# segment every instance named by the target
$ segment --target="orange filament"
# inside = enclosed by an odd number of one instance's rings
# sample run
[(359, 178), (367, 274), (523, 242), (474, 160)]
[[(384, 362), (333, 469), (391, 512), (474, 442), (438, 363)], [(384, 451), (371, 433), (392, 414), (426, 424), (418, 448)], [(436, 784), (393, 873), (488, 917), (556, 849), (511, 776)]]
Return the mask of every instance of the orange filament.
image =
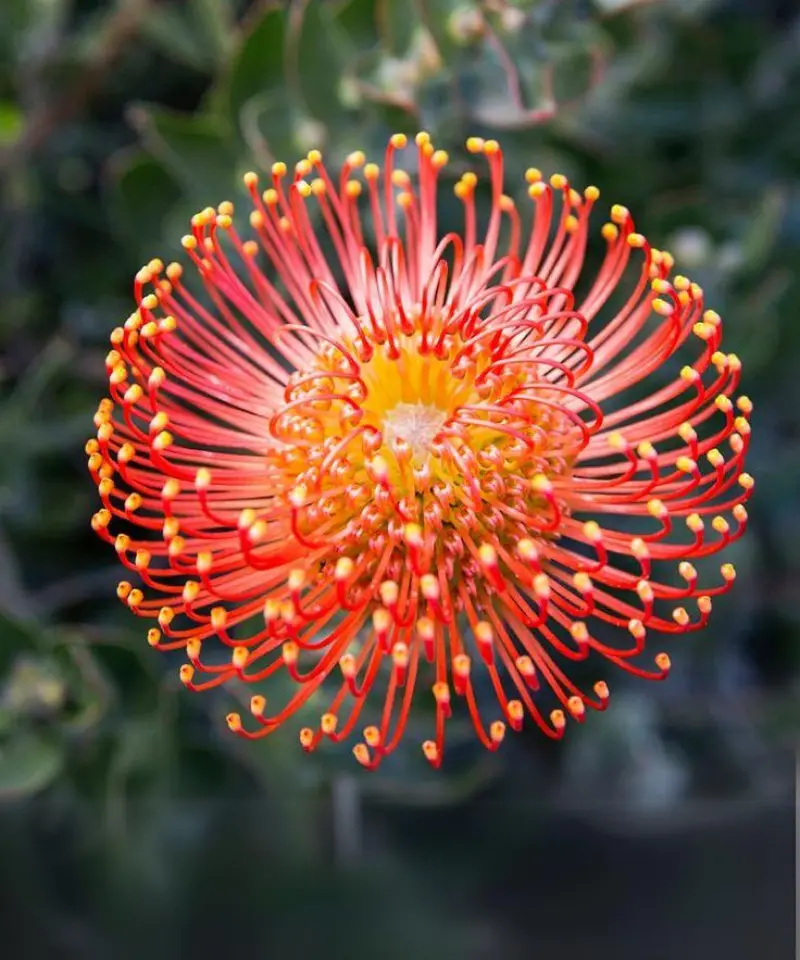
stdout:
[[(400, 743), (414, 698), (429, 697), (436, 714), (422, 753), (434, 767), (442, 763), (447, 720), (456, 709), (468, 712), (480, 741), (492, 751), (528, 717), (549, 737), (561, 738), (569, 721), (584, 722), (587, 708), (605, 710), (610, 694), (604, 678), (584, 692), (566, 674), (564, 665), (590, 657), (651, 680), (666, 677), (671, 661), (659, 652), (653, 669), (641, 664), (650, 632), (680, 634), (704, 627), (714, 598), (732, 587), (736, 570), (725, 562), (716, 583), (702, 587), (696, 563), (743, 534), (753, 479), (742, 470), (750, 440), (751, 401), (736, 394), (742, 363), (721, 350), (721, 318), (705, 307), (701, 287), (672, 273), (672, 256), (649, 246), (626, 208), (616, 204), (601, 231), (607, 252), (585, 295), (576, 295), (597, 188), (576, 192), (563, 175), (527, 170), (529, 213), (504, 193), (503, 154), (496, 142), (470, 138), (467, 151), (485, 158), (494, 205), (480, 229), (474, 199), (478, 176), (465, 172), (454, 188), (464, 208), (464, 231), (439, 236), (436, 209), (439, 174), (449, 160), (421, 133), (412, 147), (403, 134), (391, 137), (382, 168), (355, 152), (335, 179), (314, 150), (294, 168), (276, 163), (266, 187), (252, 172), (244, 177), (252, 202), (246, 239), (230, 201), (195, 214), (183, 245), (205, 291), (199, 296), (180, 264), (151, 260), (135, 277), (136, 310), (110, 335), (109, 394), (98, 406), (87, 462), (103, 503), (91, 523), (142, 585), (121, 582), (117, 595), (136, 615), (157, 620), (146, 636), (155, 648), (187, 650), (181, 680), (196, 691), (237, 679), (259, 683), (286, 670), (295, 689), (277, 708), (260, 693), (251, 699), (252, 725), (230, 713), (228, 727), (243, 737), (267, 736), (303, 708), (318, 714), (299, 734), (303, 749), (356, 736), (355, 759), (372, 769)], [(694, 360), (669, 381), (657, 375), (675, 354), (694, 346)], [(203, 658), (202, 643), (212, 637), (231, 650), (227, 658)], [(481, 672), (495, 693), (492, 711), (477, 699)], [(627, 406), (616, 399), (629, 386), (655, 384)], [(417, 149), (413, 175), (397, 167), (398, 152)], [(368, 219), (375, 246), (364, 243)], [(324, 234), (335, 262), (321, 251)]]

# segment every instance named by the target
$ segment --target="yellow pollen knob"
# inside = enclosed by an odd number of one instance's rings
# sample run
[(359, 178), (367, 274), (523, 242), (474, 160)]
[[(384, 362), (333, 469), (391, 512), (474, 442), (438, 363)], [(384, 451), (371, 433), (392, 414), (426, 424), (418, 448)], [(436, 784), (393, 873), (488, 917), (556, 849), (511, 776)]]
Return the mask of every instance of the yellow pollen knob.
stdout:
[(583, 593), (587, 593), (591, 591), (593, 587), (590, 577), (585, 573), (579, 572), (574, 575), (573, 582), (578, 590)]
[(654, 446), (648, 441), (642, 441), (637, 448), (637, 452), (639, 456), (645, 459), (649, 459), (656, 456), (656, 452)]
[(639, 596), (643, 603), (652, 603), (654, 598), (654, 594), (651, 586), (648, 582), (643, 580), (638, 582), (636, 588)]
[(424, 541), (422, 528), (418, 524), (412, 523), (407, 523), (403, 531), (404, 540), (408, 545), (419, 549), (424, 546)]
[(465, 678), (470, 674), (471, 664), (470, 658), (466, 655), (460, 654), (454, 657), (453, 660), (452, 665), (454, 673), (460, 677)]
[(382, 582), (379, 587), (379, 593), (383, 604), (387, 607), (391, 607), (397, 604), (399, 596), (399, 585), (394, 581), (388, 580)]
[(384, 634), (387, 633), (391, 626), (392, 620), (390, 613), (384, 608), (379, 607), (372, 613), (372, 621), (374, 629), (380, 634)]
[(428, 600), (435, 600), (439, 598), (440, 594), (440, 590), (438, 581), (434, 575), (430, 574), (425, 574), (420, 580), (420, 587), (423, 597)]
[(645, 629), (641, 620), (633, 618), (628, 623), (628, 629), (629, 631), (635, 639), (640, 640), (645, 636)]
[(489, 568), (497, 566), (497, 551), (491, 544), (482, 544), (479, 548), (478, 552), (480, 561), (483, 566)]
[(295, 642), (290, 641), (283, 644), (282, 649), (282, 658), (287, 665), (292, 665), (297, 662), (299, 655), (299, 647)]
[(729, 523), (721, 516), (715, 516), (712, 521), (712, 526), (715, 531), (723, 535), (728, 533), (730, 528)]
[(350, 557), (340, 557), (337, 561), (334, 574), (336, 580), (342, 582), (351, 578), (356, 565)]
[(574, 622), (570, 628), (570, 633), (575, 641), (580, 644), (584, 644), (588, 642), (589, 638), (589, 632), (585, 623), (581, 622)]
[(229, 713), (226, 718), (226, 722), (230, 730), (235, 733), (241, 731), (242, 727), (241, 718), (238, 713)]
[(126, 552), (130, 544), (130, 539), (128, 535), (120, 534), (116, 537), (115, 544), (115, 548), (118, 553), (122, 553)]
[(202, 648), (202, 642), (197, 638), (190, 638), (186, 644), (186, 652), (191, 661), (195, 661), (199, 659)]
[(535, 595), (541, 600), (547, 600), (550, 595), (550, 586), (549, 579), (546, 574), (540, 573), (535, 576), (533, 580), (533, 587)]
[(527, 656), (519, 656), (515, 662), (515, 666), (522, 676), (529, 677), (535, 675), (535, 669), (531, 658)]
[(568, 708), (570, 712), (574, 717), (578, 718), (583, 716), (585, 712), (585, 705), (583, 700), (577, 696), (569, 697), (568, 704)]
[(584, 536), (593, 542), (599, 542), (602, 538), (602, 532), (599, 524), (595, 521), (589, 521), (584, 524), (583, 529)]
[(679, 626), (686, 626), (689, 622), (689, 617), (687, 611), (681, 607), (673, 609), (673, 618)]
[(323, 733), (328, 736), (332, 735), (336, 730), (338, 723), (338, 717), (333, 713), (329, 712), (322, 715), (320, 725)]
[(339, 661), (339, 666), (342, 673), (345, 678), (353, 678), (357, 672), (357, 664), (355, 658), (352, 654), (344, 654)]
[(395, 666), (401, 668), (407, 666), (409, 659), (409, 648), (405, 643), (399, 642), (392, 647), (392, 656)]
[(212, 609), (210, 615), (211, 626), (216, 630), (219, 631), (224, 629), (227, 623), (227, 611), (222, 607), (217, 606)]
[(260, 695), (253, 695), (250, 700), (250, 709), (253, 716), (258, 717), (262, 717), (266, 709), (266, 698)]
[(532, 562), (538, 558), (538, 551), (533, 541), (527, 538), (520, 540), (517, 544), (517, 553), (521, 559), (528, 562)]

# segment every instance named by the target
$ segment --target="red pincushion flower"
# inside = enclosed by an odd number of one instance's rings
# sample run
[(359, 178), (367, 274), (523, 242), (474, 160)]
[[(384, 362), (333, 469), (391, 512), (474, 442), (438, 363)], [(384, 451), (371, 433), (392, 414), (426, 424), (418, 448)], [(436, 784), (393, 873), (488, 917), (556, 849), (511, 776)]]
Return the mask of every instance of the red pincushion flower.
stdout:
[[(110, 394), (96, 412), (97, 436), (86, 447), (103, 504), (92, 524), (144, 583), (144, 590), (123, 581), (117, 593), (137, 615), (158, 619), (148, 639), (158, 649), (186, 648), (183, 683), (197, 691), (234, 679), (259, 682), (284, 669), (294, 681), (294, 693), (272, 710), (261, 695), (251, 698), (254, 731), (229, 714), (229, 728), (247, 738), (269, 734), (333, 682), (325, 714), (299, 735), (308, 751), (324, 736), (341, 741), (376, 710), (353, 753), (369, 768), (397, 747), (414, 698), (432, 697), (436, 717), (423, 754), (439, 766), (452, 699), (464, 699), (479, 739), (491, 750), (528, 715), (550, 738), (562, 737), (566, 720), (606, 706), (609, 690), (602, 679), (585, 693), (562, 668), (593, 655), (638, 676), (661, 680), (670, 668), (666, 653), (655, 656), (655, 671), (639, 665), (649, 631), (678, 635), (705, 626), (714, 596), (728, 590), (736, 573), (724, 563), (718, 584), (702, 589), (692, 560), (717, 552), (743, 533), (752, 478), (741, 470), (749, 442), (751, 402), (739, 395), (740, 360), (721, 351), (721, 317), (704, 307), (702, 289), (672, 272), (672, 256), (650, 246), (621, 205), (602, 228), (606, 257), (588, 282), (581, 277), (590, 218), (599, 190), (574, 191), (565, 176), (526, 171), (531, 211), (520, 211), (503, 191), (503, 159), (498, 143), (471, 138), (466, 146), (488, 162), (492, 207), (484, 232), (477, 227), (475, 173), (464, 173), (454, 187), (464, 209), (464, 233), (437, 234), (437, 181), (449, 158), (420, 133), (413, 154), (414, 176), (395, 167), (406, 136), (391, 137), (382, 169), (351, 153), (335, 183), (314, 150), (288, 176), (284, 163), (273, 166), (271, 186), (261, 193), (255, 173), (244, 177), (253, 202), (250, 240), (236, 232), (230, 202), (197, 214), (183, 243), (206, 292), (193, 293), (180, 265), (151, 261), (135, 278), (136, 311), (111, 335)], [(497, 698), (487, 726), (478, 707), (477, 674), (486, 676)], [(230, 651), (223, 661), (204, 658), (203, 641), (215, 636)], [(677, 350), (694, 344), (696, 360), (678, 372), (670, 367)], [(114, 517), (131, 532), (112, 536)], [(548, 687), (561, 707), (545, 708)], [(364, 239), (367, 215), (375, 249)], [(635, 387), (628, 406), (617, 395)]]

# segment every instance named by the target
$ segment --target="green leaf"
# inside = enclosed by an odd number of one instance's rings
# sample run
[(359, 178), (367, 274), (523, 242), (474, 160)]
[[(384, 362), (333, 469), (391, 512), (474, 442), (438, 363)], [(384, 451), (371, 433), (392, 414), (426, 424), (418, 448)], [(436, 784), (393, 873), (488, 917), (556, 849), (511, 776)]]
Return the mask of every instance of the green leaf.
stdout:
[(15, 60), (28, 48), (32, 46), (31, 41), (41, 41), (56, 35), (69, 15), (68, 3), (64, 0), (4, 0), (0, 7), (0, 50), (13, 56)]
[(226, 0), (190, 0), (194, 21), (198, 35), (203, 38), (205, 48), (216, 63), (223, 63), (229, 52), (233, 41), (235, 23), (234, 14), (234, 5)]
[(380, 0), (346, 0), (335, 14), (338, 26), (349, 39), (355, 47), (362, 50), (371, 48), (380, 42), (377, 19)]
[(18, 654), (41, 650), (43, 646), (41, 629), (34, 624), (10, 615), (0, 608), (0, 674), (5, 673), (9, 666)]
[(17, 414), (27, 418), (34, 416), (38, 406), (53, 387), (56, 380), (62, 377), (68, 370), (70, 363), (74, 361), (74, 349), (61, 336), (54, 336), (38, 355), (37, 361), (19, 382), (13, 395)]
[(286, 82), (301, 104), (314, 117), (332, 126), (346, 123), (347, 113), (339, 97), (339, 84), (352, 52), (347, 38), (340, 29), (327, 6), (307, 0), (299, 0), (290, 9), (287, 26), (286, 67)]
[(21, 109), (14, 103), (10, 101), (4, 100), (0, 102), (0, 146), (5, 147), (15, 142), (21, 132), (23, 125), (23, 115)]
[(160, 238), (164, 222), (169, 212), (181, 196), (180, 188), (163, 163), (138, 150), (117, 156), (112, 163), (110, 179), (107, 184), (112, 227), (121, 235), (137, 241), (137, 249), (142, 249)]
[(270, 165), (277, 160), (289, 161), (295, 153), (301, 152), (295, 137), (297, 122), (294, 111), (288, 108), (281, 93), (274, 91), (267, 91), (252, 98), (240, 110), (240, 127), (242, 136), (257, 164), (265, 169), (269, 169)]
[(419, 25), (419, 18), (417, 12), (417, 6), (413, 0), (376, 0), (376, 15), (382, 37), (388, 51), (392, 56), (401, 58), (407, 55), (411, 47), (415, 32)]
[(231, 5), (223, 0), (188, 0), (181, 6), (156, 5), (144, 21), (142, 29), (145, 36), (169, 58), (176, 62), (197, 70), (204, 71), (223, 61), (232, 40), (233, 21)]
[(268, 9), (252, 26), (244, 36), (238, 51), (234, 53), (228, 74), (211, 100), (231, 117), (237, 119), (243, 106), (255, 96), (272, 91), (280, 90), (284, 82), (285, 16), (279, 9)]
[(121, 794), (129, 790), (131, 780), (148, 781), (159, 778), (168, 772), (168, 762), (173, 746), (171, 732), (165, 725), (164, 718), (157, 713), (149, 716), (129, 716), (125, 725), (120, 731), (116, 744), (113, 758), (109, 764), (108, 777), (114, 793)]
[(51, 784), (60, 774), (64, 766), (65, 759), (61, 747), (56, 743), (41, 736), (26, 732), (0, 745), (0, 802), (18, 800), (39, 792)]
[(0, 704), (10, 717), (19, 720), (23, 718), (51, 718), (59, 714), (66, 698), (67, 690), (60, 666), (53, 657), (33, 657), (28, 654), (17, 657), (5, 680), (0, 698)]
[(759, 270), (763, 268), (775, 247), (786, 208), (786, 197), (781, 189), (772, 189), (766, 193), (754, 214), (753, 218), (741, 241), (741, 254), (743, 264), (750, 270)]
[(210, 59), (202, 41), (195, 33), (186, 12), (171, 6), (161, 6), (153, 10), (150, 16), (144, 19), (143, 32), (145, 37), (169, 59), (197, 70), (203, 70), (210, 66)]
[(464, 0), (425, 0), (419, 11), (421, 20), (434, 42), (441, 57), (448, 61), (463, 49), (463, 41), (459, 42), (457, 38), (458, 31), (454, 27), (454, 14), (457, 15), (465, 9)]
[(563, 27), (564, 38), (557, 42), (546, 40), (542, 28), (532, 13), (519, 19), (512, 29), (502, 29), (502, 24), (496, 25), (493, 43), (484, 43), (480, 61), (479, 73), (482, 92), (481, 103), (476, 106), (475, 115), (491, 126), (522, 127), (542, 122), (556, 109), (557, 101), (563, 105), (580, 99), (591, 87), (597, 67), (600, 47), (598, 34), (572, 16)]
[(2, 529), (0, 529), (0, 609), (8, 611), (16, 616), (23, 617), (29, 616), (32, 611), (32, 603), (24, 588), (16, 555)]
[(226, 198), (235, 187), (241, 164), (236, 155), (227, 126), (219, 117), (183, 115), (155, 107), (139, 105), (130, 112), (130, 120), (139, 132), (149, 152), (162, 163), (164, 167), (180, 186), (185, 196), (200, 207), (216, 203)]

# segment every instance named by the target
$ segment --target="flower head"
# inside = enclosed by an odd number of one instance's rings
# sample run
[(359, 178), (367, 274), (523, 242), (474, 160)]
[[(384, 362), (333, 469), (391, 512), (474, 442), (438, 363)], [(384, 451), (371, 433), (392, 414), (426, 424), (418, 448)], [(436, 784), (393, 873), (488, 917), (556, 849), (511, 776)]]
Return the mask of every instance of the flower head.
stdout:
[[(153, 260), (135, 276), (136, 311), (111, 335), (110, 396), (100, 402), (87, 452), (103, 505), (92, 522), (143, 586), (121, 583), (117, 593), (135, 614), (158, 621), (147, 634), (154, 648), (186, 650), (181, 680), (194, 691), (235, 679), (258, 682), (284, 670), (294, 681), (289, 699), (274, 706), (259, 693), (250, 701), (254, 723), (229, 714), (229, 728), (247, 738), (269, 734), (306, 704), (319, 720), (299, 733), (303, 747), (360, 736), (353, 753), (364, 766), (374, 766), (401, 740), (414, 697), (430, 700), (434, 714), (423, 752), (435, 767), (442, 761), (447, 717), (460, 699), (489, 750), (528, 718), (552, 739), (609, 701), (605, 675), (587, 690), (569, 678), (569, 663), (590, 658), (600, 672), (609, 664), (639, 676), (661, 680), (670, 669), (667, 654), (644, 649), (651, 634), (682, 634), (705, 626), (714, 596), (730, 588), (736, 572), (725, 563), (715, 582), (701, 588), (693, 561), (719, 551), (744, 531), (752, 479), (742, 468), (749, 441), (751, 402), (737, 393), (741, 362), (721, 349), (721, 322), (696, 283), (672, 274), (673, 259), (636, 232), (629, 210), (616, 204), (601, 231), (606, 254), (593, 272), (583, 266), (596, 187), (578, 193), (563, 176), (528, 170), (525, 210), (504, 193), (503, 157), (497, 142), (471, 138), (466, 145), (488, 169), (491, 214), (479, 225), (476, 172), (464, 172), (453, 187), (463, 207), (463, 232), (438, 235), (437, 194), (449, 157), (421, 133), (413, 144), (393, 135), (381, 167), (354, 152), (334, 180), (315, 150), (290, 171), (276, 163), (266, 189), (252, 172), (244, 178), (252, 200), (248, 239), (237, 230), (231, 202), (197, 213), (183, 245), (195, 271)], [(397, 166), (400, 154), (410, 156), (413, 175)], [(672, 366), (686, 347), (690, 365)]]

